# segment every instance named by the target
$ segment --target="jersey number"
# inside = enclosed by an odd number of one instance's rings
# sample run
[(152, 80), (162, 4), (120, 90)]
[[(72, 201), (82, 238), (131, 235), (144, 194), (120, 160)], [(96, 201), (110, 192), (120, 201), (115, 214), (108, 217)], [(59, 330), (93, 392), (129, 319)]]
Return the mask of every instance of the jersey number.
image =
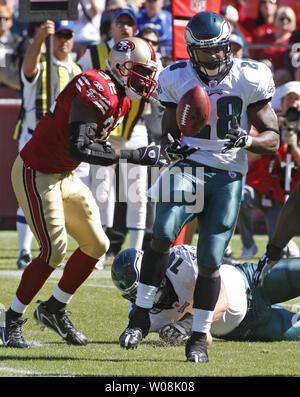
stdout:
[[(216, 103), (217, 109), (217, 114), (218, 118), (216, 127), (217, 135), (218, 139), (224, 139), (230, 127), (230, 122), (233, 115), (237, 116), (239, 123), (240, 121), (240, 117), (242, 109), (242, 101), (240, 97), (234, 96), (228, 96), (220, 98)], [(211, 125), (207, 125), (199, 131), (194, 137), (196, 138), (210, 139), (211, 129)]]
[(177, 259), (175, 263), (173, 263), (173, 262), (175, 258), (175, 254), (173, 251), (170, 255), (170, 258), (169, 258), (171, 265), (169, 268), (171, 272), (172, 271), (175, 274), (177, 274), (179, 270), (178, 268), (183, 261), (183, 259), (179, 258)]

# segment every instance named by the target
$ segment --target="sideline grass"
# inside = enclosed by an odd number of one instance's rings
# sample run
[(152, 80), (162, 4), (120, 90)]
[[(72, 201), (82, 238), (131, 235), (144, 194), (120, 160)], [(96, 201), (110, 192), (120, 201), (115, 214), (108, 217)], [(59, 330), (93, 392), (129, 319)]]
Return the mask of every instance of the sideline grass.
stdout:
[[(127, 302), (122, 299), (110, 279), (110, 267), (108, 263), (104, 270), (94, 272), (88, 280), (78, 290), (69, 306), (72, 322), (88, 337), (89, 343), (86, 347), (69, 346), (56, 334), (46, 329), (43, 332), (35, 322), (32, 315), (36, 307), (35, 301), (47, 299), (54, 289), (62, 271), (57, 269), (31, 304), (25, 316), (28, 320), (24, 327), (24, 337), (33, 344), (31, 349), (8, 349), (0, 345), (0, 377), (67, 377), (71, 376), (80, 377), (87, 376), (110, 377), (239, 377), (300, 376), (300, 346), (298, 342), (253, 343), (227, 342), (216, 338), (209, 350), (210, 363), (197, 365), (185, 362), (184, 347), (165, 347), (156, 334), (150, 334), (136, 350), (124, 350), (119, 347), (118, 340), (120, 334), (127, 324)], [(22, 273), (16, 269), (17, 243), (16, 231), (4, 232), (0, 230), (0, 303), (7, 308), (13, 298)], [(257, 258), (263, 253), (266, 241), (265, 236), (256, 236), (256, 241), (259, 247)], [(235, 255), (239, 255), (241, 250), (239, 236), (235, 236), (232, 244)], [(75, 247), (74, 241), (70, 239), (68, 256)], [(300, 303), (300, 298), (293, 303)]]

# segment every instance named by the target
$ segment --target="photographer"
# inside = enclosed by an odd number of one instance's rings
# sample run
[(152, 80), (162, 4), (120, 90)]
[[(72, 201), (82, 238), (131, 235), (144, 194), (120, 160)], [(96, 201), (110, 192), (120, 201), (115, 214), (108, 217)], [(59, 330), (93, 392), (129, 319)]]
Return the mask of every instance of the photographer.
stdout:
[[(246, 183), (243, 189), (243, 199), (238, 220), (238, 224), (243, 246), (243, 251), (240, 259), (250, 259), (257, 253), (257, 248), (253, 237), (252, 224), (252, 211), (259, 208), (263, 213), (265, 218), (268, 237), (271, 240), (281, 208), (291, 192), (300, 180), (300, 153), (298, 131), (298, 123), (300, 108), (300, 82), (292, 81), (281, 86), (276, 89), (272, 102), (273, 107), (278, 114), (281, 136), (281, 143), (276, 155), (253, 155), (249, 156), (249, 168), (246, 179)], [(299, 249), (293, 241), (289, 241), (282, 254), (283, 257), (295, 256), (299, 256)]]

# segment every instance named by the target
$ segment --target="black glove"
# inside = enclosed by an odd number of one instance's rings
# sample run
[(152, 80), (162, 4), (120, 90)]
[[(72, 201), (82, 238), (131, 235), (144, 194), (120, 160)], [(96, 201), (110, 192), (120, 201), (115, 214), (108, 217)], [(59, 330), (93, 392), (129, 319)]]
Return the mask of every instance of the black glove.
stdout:
[(192, 333), (192, 323), (193, 317), (190, 313), (186, 313), (182, 319), (177, 322), (171, 323), (164, 326), (159, 330), (159, 335), (162, 340), (166, 343), (170, 345), (180, 345), (185, 344), (187, 340), (188, 340)]
[(244, 147), (247, 148), (251, 146), (252, 141), (252, 137), (248, 135), (246, 131), (245, 131), (240, 127), (236, 116), (232, 116), (231, 125), (231, 127), (225, 137), (228, 141), (225, 142), (224, 147), (222, 150), (222, 154), (233, 148), (240, 148)]
[(182, 160), (184, 159), (195, 152), (201, 148), (199, 147), (192, 147), (188, 144), (183, 146), (182, 147), (179, 140), (174, 140), (174, 139), (171, 134), (168, 134), (168, 139), (169, 143), (164, 147), (164, 157), (165, 155), (167, 161), (169, 162), (173, 161)]
[(141, 147), (137, 149), (133, 150), (120, 150), (120, 158), (125, 159), (129, 162), (135, 164), (150, 166), (154, 166), (156, 165), (161, 166), (166, 165), (166, 160), (159, 158), (161, 157), (160, 150), (160, 146), (154, 145), (148, 145), (150, 146)]
[(253, 287), (258, 287), (263, 285), (264, 278), (268, 271), (281, 259), (281, 255), (282, 249), (279, 248), (271, 244), (267, 244), (267, 252), (260, 258), (257, 269), (254, 274), (253, 277)]

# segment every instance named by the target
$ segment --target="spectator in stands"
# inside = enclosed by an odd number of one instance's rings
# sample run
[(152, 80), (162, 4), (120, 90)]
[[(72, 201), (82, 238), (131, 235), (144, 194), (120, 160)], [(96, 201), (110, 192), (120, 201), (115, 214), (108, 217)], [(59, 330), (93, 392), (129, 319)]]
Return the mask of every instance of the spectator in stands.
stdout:
[(267, 33), (275, 33), (275, 27), (274, 22), (277, 9), (277, 0), (259, 0), (258, 13), (256, 18), (251, 18), (243, 11), (245, 0), (239, 0), (237, 4), (237, 9), (239, 13), (239, 26), (245, 36), (247, 41), (251, 42), (256, 43), (257, 39)]
[(13, 22), (13, 10), (6, 5), (0, 5), (0, 85), (4, 86), (9, 87), (15, 90), (20, 90), (21, 86), (18, 72), (19, 62), (18, 51), (18, 47), (22, 39), (20, 36), (15, 33), (12, 33), (11, 29)]
[(290, 38), (289, 43), (290, 48), (286, 50), (285, 54), (284, 55), (284, 64), (286, 69), (289, 73), (290, 80), (293, 80), (300, 81), (300, 58), (299, 54), (300, 48), (300, 28), (296, 28), (293, 32)]
[(239, 28), (238, 23), (239, 19), (239, 15), (237, 9), (231, 5), (221, 8), (220, 13), (229, 22), (231, 26), (232, 32), (233, 33), (241, 38), (242, 42), (243, 52), (245, 57), (248, 57), (248, 52), (247, 47), (245, 47), (246, 42), (245, 38), (243, 34)]
[[(250, 164), (246, 179), (246, 184), (243, 189), (243, 199), (238, 220), (238, 224), (243, 245), (243, 249), (241, 259), (251, 259), (257, 251), (257, 247), (253, 238), (252, 219), (252, 211), (256, 208), (260, 209), (264, 214), (267, 228), (267, 233), (270, 240), (272, 237), (279, 214), (285, 200), (285, 190), (284, 186), (285, 176), (285, 169), (287, 158), (287, 145), (291, 147), (292, 159), (294, 163), (290, 188), (290, 193), (300, 180), (300, 153), (297, 127), (289, 128), (286, 124), (287, 117), (280, 117), (279, 122), (282, 139), (279, 149), (275, 156), (271, 155), (257, 155), (252, 153), (249, 159)], [(276, 89), (272, 102), (273, 107), (279, 114), (286, 115), (288, 108), (296, 108), (300, 113), (300, 82), (293, 82), (284, 84)], [(283, 252), (284, 256), (299, 256), (299, 251), (295, 243), (291, 240)]]
[[(282, 71), (285, 67), (283, 57), (290, 39), (292, 33), (296, 27), (296, 17), (294, 12), (292, 8), (288, 7), (279, 7), (276, 14), (274, 23), (276, 30), (274, 33), (268, 33), (260, 37), (257, 41), (258, 44), (266, 44), (266, 47), (261, 49), (255, 50), (253, 53), (253, 58), (258, 60), (267, 59), (271, 61), (274, 68), (274, 80), (277, 81), (276, 75)], [(272, 45), (282, 45), (282, 47), (276, 47)]]
[(170, 11), (164, 9), (165, 0), (145, 0), (144, 7), (140, 11), (137, 16), (138, 29), (141, 29), (142, 27), (149, 26), (157, 30), (159, 34), (159, 50), (162, 54), (164, 56), (172, 51), (172, 15)]
[(75, 43), (81, 43), (84, 45), (95, 43), (98, 43), (100, 40), (100, 29), (102, 12), (104, 11), (105, 7), (105, 0), (79, 0), (78, 9), (78, 19), (74, 23), (75, 39)]
[(107, 0), (106, 7), (103, 13), (102, 13), (100, 30), (101, 36), (101, 41), (107, 41), (111, 39), (111, 32), (110, 28), (112, 20), (114, 13), (120, 9), (126, 9), (127, 7), (127, 1), (125, 0)]
[(238, 35), (234, 33), (232, 33), (229, 40), (230, 44), (230, 47), (233, 57), (238, 58), (243, 58), (244, 56), (244, 43), (241, 37), (241, 36)]
[[(18, 142), (19, 152), (31, 138), (32, 133), (41, 117), (47, 110), (47, 90), (46, 81), (47, 65), (45, 55), (45, 40), (49, 34), (53, 34), (53, 53), (54, 57), (53, 61), (54, 69), (53, 81), (55, 97), (56, 97), (72, 77), (80, 73), (81, 69), (72, 59), (71, 54), (74, 43), (73, 37), (74, 33), (73, 23), (68, 21), (55, 22), (48, 20), (43, 23), (35, 27), (35, 33), (31, 44), (25, 54), (20, 73), (22, 84), (22, 106), (14, 137)], [(19, 269), (24, 269), (31, 261), (31, 246), (33, 235), (26, 221), (22, 209), (18, 207), (17, 214), (17, 225), (19, 252), (17, 263)], [(89, 174), (89, 168), (85, 169), (86, 165), (83, 162), (84, 166), (78, 170), (79, 175), (84, 176)]]

